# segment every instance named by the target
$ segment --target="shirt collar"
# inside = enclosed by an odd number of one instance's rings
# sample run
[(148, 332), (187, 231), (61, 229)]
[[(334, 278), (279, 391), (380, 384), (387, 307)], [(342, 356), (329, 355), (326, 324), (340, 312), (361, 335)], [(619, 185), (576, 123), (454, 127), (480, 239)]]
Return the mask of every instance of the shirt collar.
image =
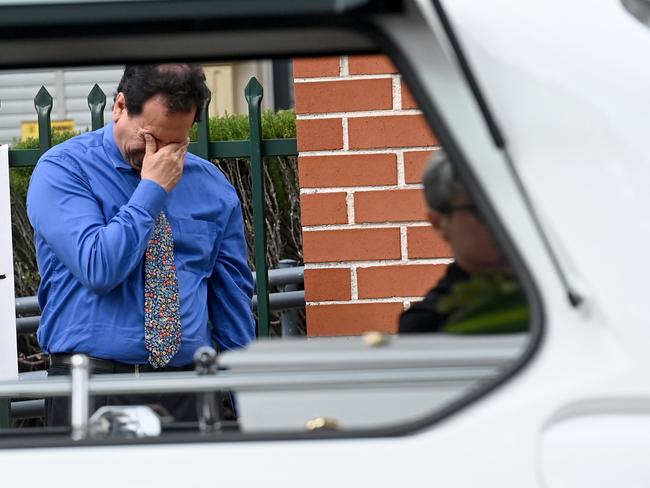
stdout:
[(103, 146), (108, 157), (115, 168), (121, 170), (134, 170), (129, 163), (125, 161), (119, 149), (116, 144), (114, 137), (114, 122), (111, 122), (103, 128)]

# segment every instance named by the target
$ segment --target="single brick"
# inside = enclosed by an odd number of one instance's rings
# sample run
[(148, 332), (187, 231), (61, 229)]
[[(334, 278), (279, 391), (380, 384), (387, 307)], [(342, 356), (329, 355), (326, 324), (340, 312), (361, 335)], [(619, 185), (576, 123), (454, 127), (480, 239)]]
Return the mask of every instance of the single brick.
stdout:
[(363, 155), (321, 156), (304, 156), (299, 158), (299, 179), (301, 188), (359, 186), (384, 185), (397, 185), (397, 167), (395, 154), (365, 154)]
[(307, 231), (303, 231), (303, 241), (304, 259), (306, 263), (367, 260), (390, 259), (399, 259), (401, 255), (400, 234), (399, 228), (387, 228), (371, 229), (356, 229)]
[(301, 195), (301, 200), (300, 204), (301, 212), (301, 221), (303, 226), (334, 224), (346, 224), (348, 221), (347, 213), (346, 192), (338, 192), (336, 193), (308, 194)]
[(397, 69), (387, 56), (383, 55), (351, 55), (348, 59), (349, 72), (351, 75), (368, 74), (389, 74), (398, 73)]
[(359, 191), (354, 193), (355, 223), (386, 222), (419, 221), (426, 219), (427, 211), (425, 202), (422, 190), (416, 189), (401, 190)]
[(357, 272), (358, 282), (358, 298), (414, 297), (419, 296), (424, 296), (440, 279), (445, 273), (447, 265), (400, 265), (396, 266), (379, 266), (364, 268), (358, 268)]
[(373, 148), (433, 146), (439, 143), (422, 115), (392, 115), (390, 116), (356, 117), (348, 119), (350, 149), (368, 149)]
[(404, 81), (402, 79), (401, 84), (401, 91), (402, 105), (402, 109), (417, 109), (419, 108), (410, 90)]
[(297, 113), (320, 113), (343, 112), (392, 109), (392, 84), (390, 79), (372, 79), (364, 80), (324, 81), (320, 82), (300, 83), (295, 84), (295, 104)]
[(430, 226), (407, 227), (407, 250), (409, 259), (422, 258), (448, 258), (454, 256), (447, 242)]
[(342, 301), (351, 299), (351, 272), (349, 268), (333, 268), (329, 269), (305, 269), (304, 280), (305, 297), (306, 301), (329, 301), (338, 300)]
[(404, 306), (400, 303), (380, 303), (358, 304), (353, 303), (349, 304), (315, 305), (307, 306), (307, 335), (315, 336), (358, 335), (368, 331), (379, 331), (391, 333), (396, 333), (398, 328), (398, 320)]
[(434, 151), (416, 151), (412, 152), (404, 152), (404, 161), (405, 179), (406, 183), (422, 183), (422, 175), (425, 167), (432, 155)]
[(319, 119), (297, 120), (296, 124), (298, 147), (298, 151), (330, 150), (343, 149), (343, 138), (342, 119), (336, 118), (334, 119)]
[(332, 57), (300, 58), (294, 58), (293, 63), (293, 76), (296, 78), (323, 77), (328, 76), (338, 76), (340, 72), (340, 59), (337, 55)]

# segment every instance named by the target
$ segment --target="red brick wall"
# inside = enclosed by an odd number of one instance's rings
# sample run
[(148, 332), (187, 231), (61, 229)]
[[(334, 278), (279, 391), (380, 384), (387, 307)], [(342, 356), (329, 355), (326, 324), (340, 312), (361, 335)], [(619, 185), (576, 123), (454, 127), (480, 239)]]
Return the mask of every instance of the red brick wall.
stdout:
[(440, 277), (449, 261), (450, 250), (435, 234), (426, 220), (426, 208), (421, 192), (420, 176), (424, 165), (438, 143), (396, 69), (385, 56), (346, 56), (294, 60), (294, 71), (303, 233), (308, 335), (357, 334), (367, 330), (396, 331), (398, 315), (412, 302), (419, 299)]

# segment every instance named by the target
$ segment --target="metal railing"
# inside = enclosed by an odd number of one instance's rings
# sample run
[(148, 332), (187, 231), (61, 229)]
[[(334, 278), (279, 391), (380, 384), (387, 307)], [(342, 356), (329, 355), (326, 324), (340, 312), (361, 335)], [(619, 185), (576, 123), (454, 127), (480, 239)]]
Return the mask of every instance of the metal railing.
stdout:
[(256, 372), (248, 373), (224, 371), (212, 376), (198, 376), (195, 372), (142, 373), (137, 377), (109, 374), (90, 377), (88, 392), (76, 393), (70, 376), (15, 382), (0, 382), (0, 393), (22, 401), (11, 402), (11, 416), (16, 419), (38, 418), (44, 415), (45, 400), (24, 400), (35, 397), (72, 396), (83, 395), (86, 403), (88, 395), (171, 393), (193, 394), (199, 392), (234, 391), (238, 393), (253, 392), (270, 392), (352, 390), (358, 391), (363, 389), (439, 386), (465, 388), (480, 380), (495, 379), (500, 373), (500, 365), (494, 366), (443, 368), (435, 365), (423, 363), (421, 367), (372, 369), (354, 367), (350, 370), (306, 371)]
[[(295, 266), (296, 262), (292, 260), (282, 260), (279, 265), (289, 266), (268, 270), (268, 283), (270, 287), (276, 287), (284, 291), (269, 294), (269, 310), (280, 311), (280, 324), (283, 337), (298, 335), (298, 327), (295, 309), (305, 307), (305, 291), (298, 289), (298, 285), (302, 285), (304, 281), (304, 266)], [(17, 334), (22, 335), (36, 333), (40, 322), (40, 307), (36, 296), (22, 297), (16, 299)], [(43, 399), (10, 402), (10, 419), (43, 418), (45, 403)], [(33, 381), (47, 378), (44, 370), (20, 374), (20, 379)], [(253, 303), (255, 309), (257, 301), (257, 296), (253, 296)], [(6, 419), (0, 425), (9, 425), (10, 420)]]
[[(44, 375), (16, 381), (0, 381), (0, 397), (13, 397), (11, 408), (14, 418), (28, 418), (42, 414), (45, 401), (29, 399), (56, 396), (72, 396), (87, 402), (88, 395), (164, 393), (190, 393), (220, 391), (231, 391), (237, 394), (252, 392), (318, 391), (432, 387), (455, 388), (460, 392), (476, 386), (478, 382), (495, 380), (505, 368), (519, 357), (527, 344), (527, 334), (486, 337), (456, 337), (432, 334), (422, 336), (386, 338), (380, 349), (364, 338), (321, 338), (295, 343), (292, 350), (301, 353), (273, 357), (268, 355), (268, 343), (258, 342), (251, 346), (252, 359), (244, 360), (242, 351), (231, 352), (219, 357), (219, 365), (223, 367), (217, 374), (201, 375), (192, 372), (142, 373), (138, 376), (130, 375), (97, 375), (89, 378), (87, 390), (76, 389), (71, 378), (60, 376), (48, 378)], [(336, 354), (322, 352), (334, 349), (323, 344), (337, 344)]]
[[(261, 103), (263, 96), (263, 88), (254, 76), (246, 86), (245, 95), (247, 100), (250, 129), (250, 139), (238, 141), (209, 141), (209, 130), (208, 101), (201, 109), (201, 116), (197, 128), (197, 140), (190, 144), (189, 151), (196, 155), (205, 159), (232, 158), (250, 159), (251, 165), (254, 232), (254, 258), (256, 271), (256, 304), (258, 323), (258, 336), (269, 336), (269, 315), (272, 300), (276, 302), (286, 299), (269, 294), (268, 264), (265, 257), (266, 243), (266, 234), (264, 222), (264, 173), (263, 158), (278, 156), (294, 156), (298, 155), (296, 139), (262, 139), (262, 116)], [(52, 135), (50, 115), (53, 107), (53, 98), (45, 87), (41, 87), (34, 100), (37, 115), (39, 132), (39, 149), (9, 149), (9, 166), (13, 168), (34, 166), (42, 154), (52, 146)], [(106, 96), (99, 86), (95, 85), (90, 92), (87, 99), (91, 115), (91, 130), (96, 130), (104, 126), (104, 109), (106, 105)], [(20, 326), (32, 330), (34, 326), (34, 321), (31, 316), (29, 321), (23, 321)]]

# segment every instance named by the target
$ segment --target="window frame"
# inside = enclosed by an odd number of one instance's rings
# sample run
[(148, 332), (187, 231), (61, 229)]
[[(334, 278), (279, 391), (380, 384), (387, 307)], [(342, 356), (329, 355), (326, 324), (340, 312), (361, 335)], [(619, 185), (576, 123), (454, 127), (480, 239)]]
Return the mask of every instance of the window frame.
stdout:
[[(439, 105), (430, 96), (417, 64), (390, 32), (390, 23), (396, 19), (389, 12), (384, 19), (374, 11), (370, 14), (324, 15), (319, 18), (301, 15), (280, 20), (279, 27), (291, 32), (280, 43), (288, 43), (294, 37), (304, 37), (304, 29), (317, 29), (312, 41), (295, 52), (280, 48), (272, 57), (377, 53), (378, 46), (391, 58), (407, 83), (428, 122), (455, 166), (489, 227), (502, 247), (523, 287), (529, 301), (531, 322), (529, 340), (524, 353), (496, 378), (485, 382), (480, 387), (443, 408), (414, 421), (406, 421), (395, 426), (338, 431), (246, 433), (224, 433), (216, 437), (207, 437), (192, 433), (168, 435), (164, 438), (88, 440), (79, 442), (39, 434), (25, 437), (21, 434), (0, 437), (0, 448), (64, 447), (120, 445), (135, 445), (218, 442), (249, 442), (291, 440), (349, 439), (407, 436), (428, 429), (482, 399), (521, 372), (541, 347), (544, 334), (544, 309), (539, 289), (506, 228), (501, 222), (482, 184), (469, 163), (463, 146), (444, 119)], [(329, 39), (332, 33), (340, 29), (351, 30), (371, 42), (358, 42), (344, 52), (338, 41), (321, 45), (320, 50), (314, 50), (314, 45)], [(255, 17), (249, 25), (240, 18), (232, 31), (245, 34), (259, 29), (265, 22)], [(503, 150), (491, 124), (489, 107), (485, 106), (481, 115), (497, 151)], [(247, 44), (229, 56), (218, 58), (219, 62), (234, 59), (251, 59)], [(167, 22), (149, 24), (147, 36), (155, 42), (156, 34), (170, 27)], [(0, 59), (0, 69), (35, 66), (34, 61), (18, 66)], [(461, 46), (445, 45), (452, 51), (451, 58), (462, 58)], [(88, 65), (87, 53), (65, 66)], [(148, 59), (157, 61), (172, 60), (167, 53), (158, 52)], [(444, 42), (450, 42), (443, 37), (453, 31), (449, 25), (445, 34), (444, 29), (435, 33)], [(203, 53), (189, 56), (193, 60), (212, 61)], [(471, 71), (468, 64), (463, 75), (465, 84), (472, 85), (468, 75)], [(38, 68), (58, 64), (57, 59), (38, 64)], [(215, 33), (208, 29), (203, 40), (208, 42)], [(141, 53), (135, 53), (127, 61), (142, 60)], [(41, 40), (47, 44), (50, 31), (44, 31)], [(176, 28), (182, 33), (186, 25), (181, 22)], [(218, 25), (213, 27), (218, 39), (221, 34)], [(90, 64), (104, 64), (106, 60), (102, 59)], [(9, 439), (20, 439), (17, 445)], [(268, 57), (268, 53), (259, 53), (263, 57)], [(353, 35), (344, 39), (356, 39)]]

